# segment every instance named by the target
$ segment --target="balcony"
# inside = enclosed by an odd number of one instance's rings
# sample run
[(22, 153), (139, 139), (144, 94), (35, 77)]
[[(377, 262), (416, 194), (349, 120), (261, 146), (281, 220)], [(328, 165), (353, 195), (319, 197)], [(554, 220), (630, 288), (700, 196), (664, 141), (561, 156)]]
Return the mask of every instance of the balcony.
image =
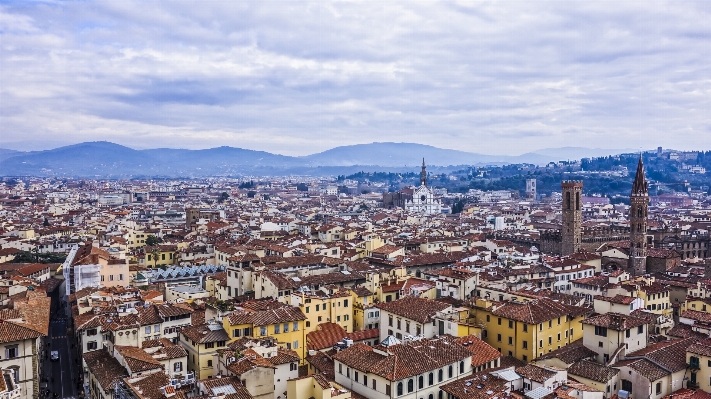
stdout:
[(699, 383), (696, 381), (688, 381), (687, 384), (687, 388), (690, 389), (698, 389), (699, 387)]
[(694, 362), (694, 361), (691, 362), (687, 364), (687, 369), (694, 370), (698, 370), (700, 369), (700, 365), (698, 361)]

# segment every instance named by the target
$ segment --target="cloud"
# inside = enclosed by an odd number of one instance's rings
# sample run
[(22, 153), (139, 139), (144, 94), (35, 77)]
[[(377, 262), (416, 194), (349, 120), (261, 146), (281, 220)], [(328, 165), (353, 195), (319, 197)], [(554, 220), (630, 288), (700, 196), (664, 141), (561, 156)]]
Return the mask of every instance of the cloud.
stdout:
[(707, 2), (503, 2), (483, 3), (461, 2), (144, 2), (127, 0), (96, 2), (13, 2), (0, 6), (0, 121), (3, 142), (108, 140), (138, 148), (161, 147), (204, 148), (227, 145), (301, 156), (340, 145), (379, 141), (414, 142), (481, 153), (518, 154), (541, 148), (572, 146), (630, 148), (663, 146), (681, 149), (710, 148), (711, 67), (706, 59), (711, 51), (711, 5)]

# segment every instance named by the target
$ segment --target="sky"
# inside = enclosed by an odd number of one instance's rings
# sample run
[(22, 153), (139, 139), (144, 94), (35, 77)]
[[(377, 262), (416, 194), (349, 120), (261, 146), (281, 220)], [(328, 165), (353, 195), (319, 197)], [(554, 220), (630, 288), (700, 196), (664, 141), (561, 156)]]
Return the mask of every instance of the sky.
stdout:
[(377, 142), (412, 142), (479, 153), (516, 155), (537, 149), (554, 147), (711, 149), (711, 1), (609, 1), (437, 2), (415, 1), (304, 2), (298, 1), (150, 1), (115, 0), (109, 1), (0, 1), (0, 148), (37, 149), (81, 142), (105, 140), (137, 148), (204, 148), (231, 146), (291, 155), (306, 155), (343, 145)]

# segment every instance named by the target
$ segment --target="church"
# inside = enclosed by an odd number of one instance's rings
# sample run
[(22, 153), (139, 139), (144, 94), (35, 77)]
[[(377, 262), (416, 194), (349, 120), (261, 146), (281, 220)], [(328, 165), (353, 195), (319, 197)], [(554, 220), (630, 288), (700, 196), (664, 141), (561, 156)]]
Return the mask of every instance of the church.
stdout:
[(407, 211), (429, 215), (442, 213), (441, 203), (435, 200), (433, 190), (427, 186), (427, 175), (425, 162), (423, 157), (422, 169), (420, 176), (420, 185), (413, 190), (412, 199), (409, 199), (405, 202), (404, 207)]

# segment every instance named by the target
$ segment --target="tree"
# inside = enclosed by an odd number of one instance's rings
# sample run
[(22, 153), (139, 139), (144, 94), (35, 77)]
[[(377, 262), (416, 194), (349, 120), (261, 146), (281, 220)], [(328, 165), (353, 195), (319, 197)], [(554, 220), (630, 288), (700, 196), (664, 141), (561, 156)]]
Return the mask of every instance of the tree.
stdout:
[(152, 256), (154, 263), (154, 268), (158, 266), (157, 265), (158, 258), (160, 254), (160, 248), (158, 247), (153, 247), (150, 253)]
[(152, 247), (157, 245), (163, 242), (163, 241), (161, 238), (157, 237), (154, 235), (150, 235), (146, 238), (146, 242), (145, 242), (147, 246)]
[(229, 194), (226, 192), (222, 192), (222, 193), (218, 199), (218, 203), (222, 203), (228, 199), (229, 199)]
[(43, 222), (43, 226), (48, 227), (46, 226), (50, 226), (50, 224), (47, 218), (45, 217)]

